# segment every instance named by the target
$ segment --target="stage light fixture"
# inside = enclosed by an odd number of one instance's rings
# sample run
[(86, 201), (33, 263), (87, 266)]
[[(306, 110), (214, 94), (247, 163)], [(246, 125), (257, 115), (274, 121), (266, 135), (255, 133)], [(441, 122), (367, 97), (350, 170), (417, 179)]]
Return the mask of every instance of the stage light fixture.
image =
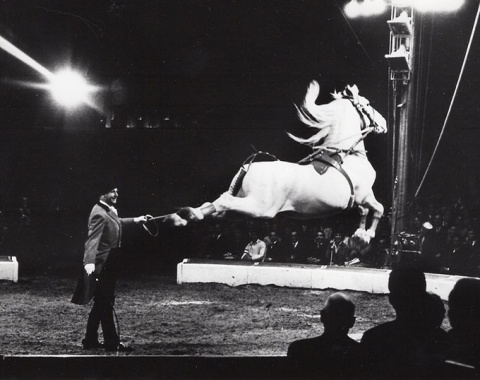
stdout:
[(389, 27), (394, 36), (411, 36), (413, 33), (412, 24), (412, 20), (406, 12), (402, 12), (399, 16), (391, 20), (387, 21)]

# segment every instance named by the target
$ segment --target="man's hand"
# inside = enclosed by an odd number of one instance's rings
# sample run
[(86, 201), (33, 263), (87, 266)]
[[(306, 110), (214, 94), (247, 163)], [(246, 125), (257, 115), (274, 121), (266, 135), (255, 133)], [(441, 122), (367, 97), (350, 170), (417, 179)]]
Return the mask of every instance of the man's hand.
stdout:
[(87, 274), (88, 275), (92, 274), (95, 270), (95, 264), (86, 264), (84, 267)]
[(134, 218), (134, 222), (137, 224), (141, 223), (143, 224), (147, 222), (149, 220), (153, 218), (151, 215), (147, 214), (148, 215), (145, 215)]

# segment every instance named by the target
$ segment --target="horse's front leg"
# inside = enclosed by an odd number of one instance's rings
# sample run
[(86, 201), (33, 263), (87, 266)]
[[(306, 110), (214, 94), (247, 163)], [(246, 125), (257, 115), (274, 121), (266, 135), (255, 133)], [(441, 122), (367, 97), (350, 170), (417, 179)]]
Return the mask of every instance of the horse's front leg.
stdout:
[(380, 221), (380, 220), (384, 213), (384, 207), (381, 203), (377, 201), (373, 194), (372, 195), (366, 198), (366, 204), (373, 213), (372, 216), (372, 221), (370, 227), (367, 231), (372, 237), (372, 238), (375, 236), (376, 230)]
[[(371, 194), (364, 198), (363, 202), (358, 207), (361, 217), (359, 226), (357, 230), (354, 235), (354, 238), (359, 241), (368, 244), (371, 239), (375, 237), (378, 224), (384, 212), (384, 208), (382, 204), (377, 201), (373, 194)], [(372, 212), (372, 221), (370, 227), (366, 229), (367, 218), (371, 210)]]
[(361, 205), (358, 205), (358, 210), (360, 214), (361, 218), (360, 219), (360, 223), (358, 228), (362, 230), (366, 230), (366, 225), (367, 217), (369, 213), (369, 209), (368, 208)]
[(353, 236), (354, 239), (360, 243), (360, 245), (364, 245), (369, 243), (371, 238), (371, 236), (367, 233), (366, 228), (366, 223), (369, 212), (369, 208), (362, 206), (364, 205), (358, 205), (358, 210), (360, 214), (360, 223), (358, 227)]
[(378, 202), (373, 194), (369, 194), (364, 200), (363, 204), (359, 206), (361, 214), (361, 222), (359, 228), (366, 229), (366, 221), (369, 211), (372, 211), (372, 220), (370, 226), (366, 232), (369, 237), (374, 239), (376, 232), (377, 228), (380, 220), (383, 215), (384, 211), (384, 206), (379, 202)]

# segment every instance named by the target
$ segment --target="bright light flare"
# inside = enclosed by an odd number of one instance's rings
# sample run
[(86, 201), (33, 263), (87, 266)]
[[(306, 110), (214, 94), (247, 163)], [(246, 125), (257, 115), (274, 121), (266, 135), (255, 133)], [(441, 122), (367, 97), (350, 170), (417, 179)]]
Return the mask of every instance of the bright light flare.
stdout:
[(365, 17), (374, 16), (382, 14), (386, 9), (387, 5), (384, 0), (365, 0), (361, 3), (356, 0), (352, 0), (346, 4), (344, 10), (348, 18)]
[(417, 10), (423, 12), (430, 12), (434, 11), (441, 12), (450, 12), (458, 10), (464, 4), (464, 0), (418, 0), (414, 1), (414, 5)]
[(344, 9), (345, 15), (350, 18), (374, 16), (381, 14), (386, 10), (387, 5), (400, 6), (411, 6), (422, 12), (452, 12), (461, 8), (465, 2), (465, 0), (394, 0), (390, 1), (384, 0), (365, 0), (361, 1), (357, 0), (351, 0), (345, 5)]
[(66, 69), (55, 74), (51, 81), (49, 88), (54, 99), (59, 103), (67, 107), (75, 107), (83, 103), (88, 103), (90, 94), (96, 90), (87, 83), (83, 76), (82, 76), (77, 72)]

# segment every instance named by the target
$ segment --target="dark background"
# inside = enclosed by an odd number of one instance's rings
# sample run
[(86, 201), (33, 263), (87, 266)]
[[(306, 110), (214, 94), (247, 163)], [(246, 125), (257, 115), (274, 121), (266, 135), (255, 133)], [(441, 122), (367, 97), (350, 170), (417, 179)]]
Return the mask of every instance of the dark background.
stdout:
[[(289, 139), (284, 132), (305, 133), (297, 120), (293, 104), (301, 102), (308, 83), (315, 78), (321, 85), (320, 103), (329, 101), (329, 93), (353, 82), (385, 117), (389, 114), (388, 67), (384, 57), (389, 48), (388, 12), (376, 17), (347, 20), (341, 10), (347, 1), (273, 1), (217, 0), (151, 1), (116, 0), (41, 1), (7, 0), (0, 3), (0, 34), (52, 72), (68, 64), (83, 73), (91, 83), (103, 86), (95, 101), (102, 109), (116, 112), (111, 129), (105, 128), (106, 114), (87, 107), (68, 112), (58, 107), (43, 90), (27, 85), (44, 82), (44, 78), (30, 67), (1, 50), (0, 119), (0, 207), (6, 242), (1, 249), (17, 256), (33, 269), (50, 270), (65, 258), (80, 262), (88, 214), (97, 197), (98, 180), (106, 176), (114, 177), (120, 190), (119, 206), (122, 216), (165, 214), (185, 205), (196, 206), (223, 193), (243, 160), (256, 149), (270, 152), (282, 160), (297, 161), (310, 152)], [(469, 0), (457, 13), (422, 15), (420, 88), (420, 113), (416, 126), (416, 146), (411, 159), (416, 178), (423, 174), (439, 136), (467, 48), (478, 2)], [(421, 195), (433, 192), (450, 197), (462, 193), (476, 194), (478, 179), (479, 108), (478, 81), (479, 43), (475, 38), (451, 117)], [(126, 250), (133, 256), (139, 252), (148, 265), (154, 257), (165, 259), (169, 266), (182, 258), (189, 231), (165, 230), (155, 239), (136, 229)], [(369, 136), (367, 143), (368, 155), (378, 173), (375, 193), (388, 210), (391, 202), (391, 144), (389, 136)], [(22, 197), (27, 197), (32, 221), (27, 226), (18, 215)]]

